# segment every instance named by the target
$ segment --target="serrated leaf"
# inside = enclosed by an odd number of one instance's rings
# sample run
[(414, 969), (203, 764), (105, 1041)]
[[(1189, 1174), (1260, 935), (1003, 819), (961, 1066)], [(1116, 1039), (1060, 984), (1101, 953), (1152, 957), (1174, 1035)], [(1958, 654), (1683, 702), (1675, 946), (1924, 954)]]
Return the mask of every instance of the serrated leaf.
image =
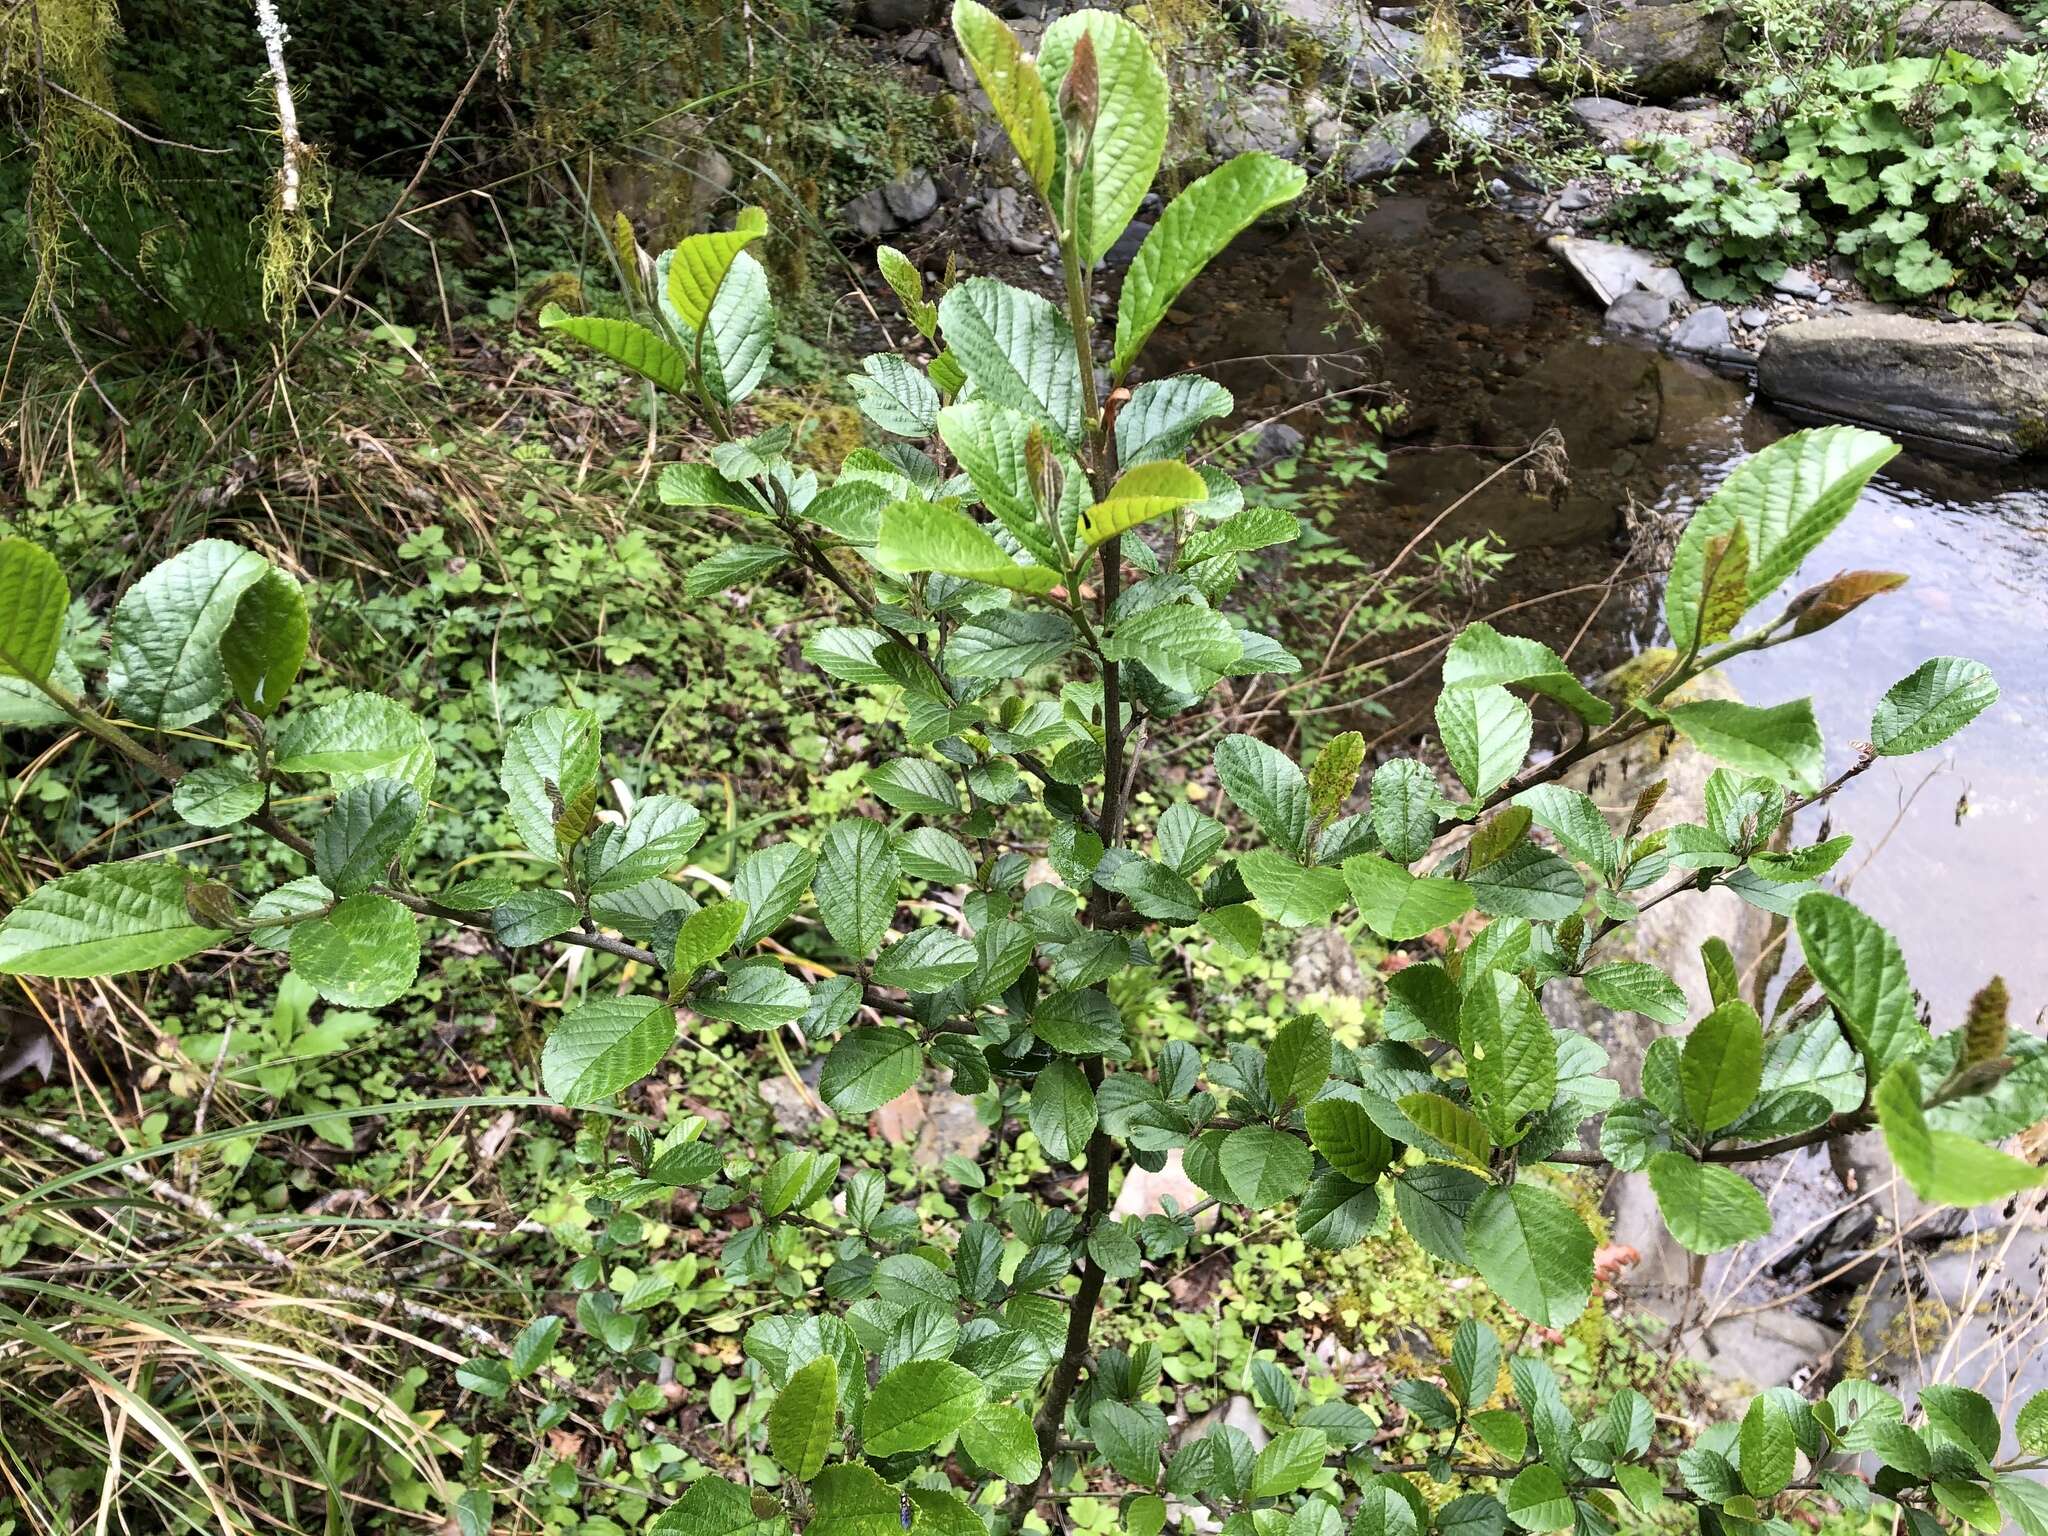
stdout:
[(228, 758), (205, 765), (181, 777), (173, 790), (172, 803), (179, 816), (192, 825), (204, 828), (217, 828), (242, 822), (262, 808), (264, 797), (264, 786), (253, 777), (250, 765), (245, 758)]
[(1591, 1292), (1594, 1247), (1592, 1235), (1574, 1209), (1557, 1195), (1524, 1181), (1506, 1188), (1490, 1187), (1474, 1202), (1465, 1225), (1465, 1244), (1475, 1269), (1513, 1310), (1542, 1327), (1563, 1328), (1583, 1313)]
[(1441, 1155), (1457, 1160), (1474, 1169), (1485, 1169), (1490, 1161), (1493, 1144), (1486, 1127), (1472, 1112), (1440, 1094), (1417, 1092), (1404, 1095), (1396, 1102), (1400, 1111), (1418, 1132), (1435, 1144)]
[(985, 1470), (1004, 1481), (1026, 1483), (1036, 1478), (1042, 1465), (1036, 1437), (1029, 1414), (1013, 1403), (986, 1404), (959, 1429), (961, 1447)]
[(1522, 686), (1559, 701), (1590, 725), (1603, 726), (1612, 718), (1612, 707), (1589, 693), (1552, 649), (1536, 640), (1503, 635), (1484, 622), (1473, 622), (1461, 631), (1444, 658), (1443, 682), (1446, 689), (1481, 688), (1491, 686)]
[(839, 1441), (836, 1420), (838, 1401), (838, 1370), (833, 1356), (824, 1353), (794, 1373), (770, 1407), (767, 1422), (769, 1447), (777, 1462), (800, 1482), (814, 1479)]
[(1899, 756), (1926, 750), (1953, 737), (1999, 698), (1999, 689), (1988, 668), (1973, 660), (1939, 656), (1928, 661), (1886, 691), (1874, 714), (1871, 727), (1871, 741), (1880, 756)]
[(220, 643), (220, 655), (234, 693), (242, 706), (261, 719), (273, 714), (298, 676), (306, 653), (309, 636), (309, 614), (298, 582), (272, 567), (242, 593)]
[(204, 539), (187, 547), (153, 568), (123, 595), (109, 622), (108, 690), (125, 718), (166, 731), (192, 723), (212, 714), (230, 695), (230, 681), (219, 649), (242, 595), (273, 569), (260, 555), (222, 539)]
[[(1229, 389), (1199, 374), (1180, 374), (1139, 384), (1115, 416), (1116, 462), (1127, 465), (1180, 456), (1190, 445), (1199, 429), (1208, 421), (1228, 416), (1235, 405)], [(1298, 531), (1298, 524), (1289, 513), (1287, 520)]]
[(593, 818), (599, 778), (599, 728), (595, 714), (588, 710), (556, 707), (533, 711), (506, 735), (499, 779), (515, 826), (528, 849), (548, 860), (560, 859), (588, 830)]
[(1120, 379), (1129, 369), (1158, 323), (1191, 281), (1244, 229), (1265, 213), (1298, 197), (1307, 183), (1302, 169), (1261, 151), (1239, 155), (1188, 185), (1170, 202), (1144, 240), (1124, 279), (1119, 299), (1111, 373)]
[(1453, 921), (1474, 906), (1474, 891), (1462, 881), (1433, 877), (1416, 877), (1379, 855), (1361, 854), (1344, 861), (1342, 875), (1366, 925), (1381, 938), (1396, 942), (1417, 938)]
[(591, 1000), (564, 1014), (546, 1040), (541, 1060), (544, 1090), (560, 1103), (575, 1106), (606, 1101), (644, 1078), (658, 1066), (675, 1038), (675, 1020), (670, 1006), (661, 1000), (642, 997), (606, 997)]
[(1426, 854), (1435, 836), (1441, 797), (1434, 774), (1417, 759), (1392, 759), (1376, 768), (1371, 780), (1370, 818), (1386, 856), (1403, 865), (1412, 864)]
[(1084, 509), (1079, 529), (1082, 546), (1086, 550), (1150, 521), (1207, 498), (1208, 489), (1201, 476), (1184, 463), (1163, 460), (1135, 465), (1121, 474), (1104, 499)]
[(812, 885), (819, 913), (832, 937), (856, 961), (869, 957), (889, 931), (896, 911), (896, 893), (902, 870), (886, 829), (878, 822), (859, 818), (837, 821), (826, 831)]
[(1794, 922), (1806, 963), (1826, 995), (1850, 1040), (1868, 1061), (1871, 1078), (1881, 1078), (1892, 1065), (1918, 1055), (1929, 1043), (1928, 1033), (1918, 1020), (1903, 956), (1895, 940), (1884, 928), (1843, 898), (1824, 892), (1802, 896), (1794, 912)]
[(955, 357), (979, 397), (1014, 409), (1050, 428), (1069, 448), (1082, 440), (1080, 371), (1073, 336), (1065, 318), (1048, 300), (987, 277), (972, 277), (955, 284), (940, 301), (940, 320), (948, 351)]
[(1967, 1207), (1988, 1203), (2048, 1182), (2048, 1171), (1959, 1133), (1929, 1128), (1922, 1107), (1920, 1077), (1911, 1061), (1902, 1061), (1888, 1070), (1873, 1099), (1888, 1150), (1901, 1175), (1921, 1198), (1935, 1204)]
[(665, 297), (692, 333), (704, 329), (720, 289), (740, 252), (751, 242), (767, 234), (767, 222), (760, 209), (752, 208), (741, 210), (733, 230), (688, 236), (676, 247), (666, 275)]
[(984, 1403), (985, 1393), (980, 1378), (949, 1360), (916, 1360), (904, 1363), (882, 1377), (870, 1395), (862, 1414), (862, 1448), (871, 1455), (889, 1455), (927, 1449), (945, 1439), (972, 1419)]
[(1474, 1097), (1481, 1104), (1497, 1141), (1509, 1141), (1522, 1116), (1547, 1109), (1558, 1091), (1558, 1049), (1536, 997), (1515, 977), (1494, 971), (1478, 978), (1467, 996), (1460, 1017), (1460, 1034)]
[(1439, 694), (1435, 709), (1438, 732), (1453, 769), (1472, 800), (1480, 800), (1511, 778), (1527, 757), (1533, 733), (1533, 715), (1528, 705), (1498, 685), (1447, 688)]
[(607, 317), (571, 314), (552, 302), (542, 308), (538, 322), (541, 330), (556, 330), (597, 351), (672, 394), (687, 399), (691, 393), (689, 362), (666, 340), (648, 328), (633, 321)]
[(953, 29), (962, 51), (1021, 165), (1041, 194), (1048, 192), (1053, 180), (1057, 143), (1049, 99), (1038, 72), (1010, 28), (976, 0), (957, 0), (952, 11)]
[(693, 998), (693, 1005), (698, 1014), (749, 1029), (770, 1030), (804, 1017), (813, 1001), (809, 988), (771, 959), (743, 963), (730, 968), (724, 986)]
[(1299, 768), (1286, 755), (1248, 735), (1229, 735), (1218, 744), (1215, 754), (1216, 772), (1225, 791), (1267, 838), (1298, 859), (1306, 854), (1310, 814), (1310, 799), (1306, 780)]
[(1769, 1209), (1761, 1194), (1736, 1171), (1719, 1165), (1699, 1163), (1680, 1151), (1661, 1151), (1651, 1156), (1646, 1164), (1652, 1188), (1670, 1235), (1688, 1251), (1707, 1255), (1769, 1234), (1772, 1224)]
[(923, 1060), (916, 1038), (902, 1029), (883, 1026), (865, 1026), (848, 1031), (832, 1048), (821, 1070), (819, 1090), (826, 1103), (842, 1116), (867, 1114), (896, 1098), (913, 1085)]
[(1653, 965), (1642, 962), (1616, 962), (1590, 970), (1581, 978), (1587, 993), (1603, 1006), (1617, 1011), (1637, 1013), (1673, 1028), (1684, 1022), (1688, 1009), (1684, 993), (1670, 977)]
[(68, 585), (56, 560), (39, 546), (21, 537), (0, 538), (0, 675), (39, 680), (49, 679), (62, 650), (69, 596)]
[(873, 979), (878, 985), (898, 988), (911, 993), (937, 992), (973, 973), (980, 961), (975, 946), (943, 926), (930, 926), (907, 935), (882, 952), (873, 969)]
[(1370, 1118), (1363, 1106), (1351, 1100), (1332, 1097), (1309, 1104), (1305, 1113), (1306, 1125), (1312, 1144), (1337, 1173), (1356, 1184), (1371, 1185), (1385, 1172), (1392, 1162), (1393, 1144), (1384, 1131)]
[(1754, 1102), (1761, 1083), (1763, 1044), (1760, 1020), (1748, 1004), (1738, 1000), (1725, 1003), (1708, 1014), (1685, 1038), (1678, 1072), (1685, 1111), (1699, 1130), (1710, 1133), (1734, 1122)]
[(1047, 1158), (1055, 1164), (1069, 1163), (1081, 1155), (1099, 1123), (1098, 1108), (1091, 1088), (1078, 1063), (1062, 1057), (1042, 1069), (1032, 1085), (1026, 1121), (1044, 1148)]
[(342, 899), (328, 914), (294, 925), (290, 932), (291, 970), (312, 985), (324, 1000), (342, 1007), (373, 1008), (385, 1006), (404, 994), (418, 973), (421, 939), (412, 913), (395, 901), (379, 894), (363, 893)]
[(1217, 611), (1191, 603), (1165, 603), (1120, 620), (1102, 649), (1106, 659), (1143, 663), (1166, 687), (1200, 695), (1215, 684), (1243, 654), (1242, 633)]
[(0, 920), (0, 974), (68, 978), (116, 975), (173, 964), (227, 938), (227, 931), (195, 922), (185, 900), (193, 877), (169, 862), (154, 861), (93, 866), (62, 876), (31, 891)]
[(1898, 451), (1897, 445), (1878, 434), (1846, 425), (1789, 434), (1741, 464), (1690, 520), (1675, 551), (1666, 590), (1665, 615), (1675, 645), (1683, 650), (1694, 644), (1706, 578), (1709, 546), (1741, 523), (1747, 548), (1747, 601), (1750, 606), (1772, 593), (1848, 514), (1871, 475)]
[(1271, 850), (1261, 850), (1241, 856), (1234, 865), (1266, 917), (1287, 927), (1317, 926), (1327, 923), (1348, 892), (1344, 877), (1338, 870), (1302, 866)]
[(746, 906), (746, 921), (733, 947), (745, 950), (776, 931), (798, 907), (815, 874), (816, 860), (809, 851), (793, 843), (783, 842), (761, 847), (744, 859), (735, 874), (729, 898)]
[(884, 509), (875, 548), (875, 561), (889, 569), (905, 573), (934, 572), (1022, 592), (1043, 593), (1059, 583), (1060, 573), (1044, 566), (1017, 563), (983, 527), (951, 505), (915, 500), (898, 500)]
[(353, 693), (311, 709), (294, 710), (278, 728), (275, 750), (276, 766), (285, 773), (325, 775), (336, 790), (381, 778), (401, 779), (418, 789), (423, 799), (431, 799), (436, 756), (419, 718), (392, 699), (366, 693)]
[(1703, 699), (1668, 706), (1667, 715), (1674, 726), (1708, 754), (1746, 772), (1760, 774), (1807, 794), (1819, 790), (1825, 767), (1823, 745), (1810, 700), (1803, 699), (1765, 708), (1726, 699)]
[(1528, 808), (1537, 824), (1553, 833), (1569, 854), (1587, 863), (1603, 875), (1612, 876), (1618, 864), (1618, 850), (1613, 831), (1600, 807), (1584, 794), (1555, 784), (1544, 784), (1524, 791), (1514, 797), (1514, 804)]
[(876, 353), (862, 359), (862, 373), (845, 376), (863, 415), (887, 432), (910, 438), (925, 438), (935, 432), (941, 403), (938, 392), (924, 373), (894, 353)]
[(314, 840), (316, 873), (335, 894), (345, 897), (359, 893), (384, 878), (390, 866), (410, 844), (424, 813), (424, 804), (413, 785), (384, 778), (353, 786), (340, 794), (316, 830)]
[(943, 653), (943, 668), (954, 677), (1012, 680), (1037, 667), (1050, 664), (1067, 653), (1077, 636), (1072, 623), (1058, 613), (994, 608), (954, 632)]
[[(1123, 16), (1099, 10), (1082, 10), (1059, 18), (1042, 34), (1036, 62), (1049, 103), (1055, 103), (1082, 34), (1091, 41), (1098, 84), (1098, 108), (1078, 198), (1079, 228), (1075, 231), (1085, 263), (1098, 265), (1135, 215), (1157, 172), (1167, 136), (1167, 84), (1144, 31)], [(1052, 111), (1056, 148), (1050, 205), (1065, 207), (1064, 183), (1069, 172), (1064, 128), (1055, 104)]]

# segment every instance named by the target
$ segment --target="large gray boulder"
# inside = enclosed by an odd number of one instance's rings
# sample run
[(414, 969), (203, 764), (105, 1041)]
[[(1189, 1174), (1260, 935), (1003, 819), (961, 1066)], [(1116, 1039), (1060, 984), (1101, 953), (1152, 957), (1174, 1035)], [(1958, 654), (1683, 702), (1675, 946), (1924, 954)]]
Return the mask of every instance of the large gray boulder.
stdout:
[(1723, 65), (1728, 16), (1706, 0), (1684, 0), (1674, 4), (1621, 9), (1610, 5), (1579, 22), (1583, 50), (1588, 61), (1606, 70), (1626, 73), (1628, 91), (1652, 101), (1665, 101), (1705, 91), (1716, 83)]
[(2035, 39), (2019, 21), (1985, 0), (1918, 0), (1901, 14), (1896, 24), (1900, 42), (1913, 45), (1916, 50), (1953, 49), (1989, 60), (2000, 61), (2008, 50), (2031, 47)]
[(1759, 364), (1758, 389), (1765, 398), (1809, 412), (1838, 417), (1944, 444), (2006, 456), (2048, 456), (2048, 337), (2022, 327), (1932, 321), (1903, 315), (1868, 314), (1803, 321), (1778, 328), (1769, 334)]
[(1285, 26), (1316, 44), (1330, 60), (1330, 74), (1360, 89), (1393, 88), (1407, 84), (1420, 74), (1423, 45), (1420, 35), (1377, 17), (1364, 0), (1280, 0), (1277, 7)]

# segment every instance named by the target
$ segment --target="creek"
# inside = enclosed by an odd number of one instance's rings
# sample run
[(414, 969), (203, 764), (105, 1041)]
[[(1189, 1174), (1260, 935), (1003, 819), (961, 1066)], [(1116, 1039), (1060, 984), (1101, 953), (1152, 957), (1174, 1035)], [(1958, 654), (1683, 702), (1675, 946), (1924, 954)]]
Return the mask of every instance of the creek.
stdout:
[[(1518, 471), (1499, 475), (1429, 534), (1439, 541), (1494, 530), (1516, 555), (1480, 606), (1528, 603), (1501, 624), (1567, 646), (1580, 669), (1593, 672), (1661, 639), (1657, 581), (1599, 589), (1632, 544), (1660, 569), (1685, 519), (1742, 458), (1797, 425), (1754, 403), (1746, 382), (1601, 332), (1599, 310), (1541, 247), (1535, 226), (1446, 182), (1409, 178), (1348, 226), (1248, 235), (1205, 279), (1200, 314), (1177, 315), (1152, 346), (1152, 371), (1208, 359), (1254, 422), (1319, 392), (1386, 384), (1407, 408), (1389, 430), (1387, 473), (1351, 495), (1336, 531), (1365, 557), (1385, 560), (1549, 428), (1563, 436), (1569, 482), (1528, 484)], [(1788, 594), (1845, 568), (1902, 570), (1911, 579), (1827, 631), (1732, 666), (1731, 682), (1757, 704), (1812, 694), (1834, 772), (1850, 764), (1882, 692), (1931, 655), (1970, 655), (1994, 669), (2003, 697), (1967, 731), (1931, 755), (1882, 761), (1839, 795), (1827, 814), (1857, 842), (1842, 868), (1858, 902), (1898, 934), (1937, 1031), (1959, 1026), (1970, 995), (1996, 972), (2010, 984), (2015, 1025), (2034, 1026), (2048, 1001), (2048, 707), (2048, 471), (1961, 465), (1907, 452), (1878, 477), (1848, 520), (1787, 585)], [(1808, 812), (1799, 835), (1809, 841), (1819, 820)]]

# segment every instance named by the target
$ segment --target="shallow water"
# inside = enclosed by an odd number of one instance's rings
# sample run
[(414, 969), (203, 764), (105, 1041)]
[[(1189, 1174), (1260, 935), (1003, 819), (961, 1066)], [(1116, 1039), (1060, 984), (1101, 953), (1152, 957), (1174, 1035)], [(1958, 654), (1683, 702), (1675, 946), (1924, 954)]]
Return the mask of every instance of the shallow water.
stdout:
[[(1157, 368), (1214, 357), (1252, 421), (1321, 390), (1384, 379), (1408, 402), (1384, 480), (1360, 489), (1346, 539), (1381, 560), (1550, 426), (1562, 432), (1572, 466), (1569, 487), (1532, 493), (1512, 472), (1472, 498), (1434, 537), (1496, 529), (1518, 554), (1488, 603), (1518, 602), (1606, 577), (1638, 528), (1661, 529), (1665, 541), (1736, 462), (1793, 426), (1752, 403), (1745, 383), (1599, 333), (1598, 310), (1540, 247), (1533, 226), (1440, 184), (1387, 196), (1352, 227), (1241, 244), (1205, 285), (1220, 296), (1163, 333), (1151, 359)], [(2004, 695), (1969, 731), (1932, 754), (1881, 762), (1837, 797), (1832, 826), (1858, 839), (1843, 867), (1858, 901), (1896, 932), (1938, 1029), (1955, 1027), (1972, 992), (1996, 971), (2012, 987), (2014, 1022), (2033, 1022), (2048, 1006), (2048, 712), (2048, 473), (1973, 469), (1902, 455), (1788, 586), (1789, 592), (1847, 567), (1904, 570), (1912, 580), (1825, 632), (1731, 667), (1734, 682), (1755, 703), (1813, 694), (1834, 771), (1849, 764), (1882, 691), (1931, 655), (1970, 655), (1993, 668)], [(1641, 590), (1549, 602), (1519, 612), (1503, 626), (1567, 644), (1599, 608), (1572, 659), (1589, 671), (1659, 639), (1655, 593)], [(1359, 314), (1379, 333), (1377, 349), (1360, 355)], [(1348, 288), (1353, 314), (1333, 302), (1329, 273)], [(1802, 839), (1817, 831), (1821, 812), (1803, 816)]]

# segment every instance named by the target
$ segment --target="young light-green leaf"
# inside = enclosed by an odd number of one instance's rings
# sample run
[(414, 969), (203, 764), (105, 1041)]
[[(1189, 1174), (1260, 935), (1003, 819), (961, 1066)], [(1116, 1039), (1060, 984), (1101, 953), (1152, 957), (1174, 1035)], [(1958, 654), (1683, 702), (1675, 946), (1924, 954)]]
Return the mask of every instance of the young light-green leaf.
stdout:
[(1710, 1254), (1767, 1235), (1773, 1228), (1769, 1209), (1761, 1194), (1734, 1169), (1696, 1161), (1682, 1152), (1666, 1150), (1651, 1155), (1647, 1167), (1651, 1187), (1671, 1236), (1691, 1253)]
[(688, 360), (665, 339), (638, 322), (610, 317), (571, 314), (556, 303), (544, 305), (539, 317), (540, 329), (559, 331), (607, 357), (673, 395), (688, 399), (692, 392)]
[(1048, 567), (1018, 563), (984, 528), (952, 505), (905, 499), (894, 502), (883, 510), (875, 551), (876, 562), (892, 570), (907, 573), (931, 571), (1022, 592), (1043, 593), (1060, 582), (1060, 573)]
[(1712, 756), (1747, 772), (1759, 774), (1806, 794), (1819, 790), (1825, 766), (1823, 744), (1810, 699), (1801, 699), (1765, 708), (1726, 699), (1703, 699), (1671, 705), (1666, 713), (1679, 731)]
[(1925, 1117), (1919, 1073), (1910, 1060), (1892, 1066), (1875, 1093), (1875, 1106), (1887, 1147), (1902, 1176), (1921, 1198), (1935, 1204), (1968, 1207), (1988, 1203), (2048, 1182), (2048, 1171), (1956, 1132), (1931, 1129)]
[(48, 679), (60, 653), (69, 598), (68, 585), (55, 559), (39, 546), (21, 537), (0, 538), (0, 674), (40, 681)]
[(311, 984), (325, 1001), (348, 1008), (378, 1008), (396, 1001), (412, 984), (418, 972), (421, 948), (418, 925), (410, 911), (387, 896), (365, 892), (342, 899), (329, 914), (294, 925), (290, 931), (291, 971)]
[(1135, 527), (1207, 498), (1208, 488), (1200, 475), (1184, 463), (1163, 460), (1136, 465), (1121, 474), (1106, 498), (1085, 508), (1079, 525), (1082, 547), (1090, 549)]
[(1169, 203), (1144, 240), (1125, 277), (1119, 298), (1112, 371), (1119, 380), (1127, 373), (1155, 327), (1191, 281), (1244, 229), (1267, 211), (1298, 198), (1307, 183), (1304, 170), (1263, 151), (1240, 154), (1190, 184)]
[(227, 932), (196, 920), (187, 909), (186, 894), (193, 878), (177, 866), (161, 861), (92, 865), (35, 888), (0, 919), (0, 974), (65, 978), (107, 976), (171, 965), (227, 938)]
[(769, 1446), (776, 1461), (796, 1479), (807, 1482), (816, 1477), (839, 1440), (836, 1424), (838, 1401), (838, 1370), (833, 1356), (823, 1353), (794, 1373), (770, 1407), (767, 1423)]
[(1041, 194), (1048, 192), (1053, 183), (1057, 142), (1049, 99), (1037, 69), (1008, 25), (975, 0), (955, 0), (952, 10), (953, 29), (963, 55), (988, 99), (998, 123), (1002, 126), (1021, 165)]
[(1760, 1020), (1747, 1003), (1737, 1000), (1723, 1004), (1701, 1020), (1684, 1040), (1679, 1070), (1681, 1090), (1686, 1111), (1700, 1131), (1711, 1133), (1734, 1122), (1755, 1100), (1761, 1081), (1763, 1044)]
[(1099, 104), (1079, 196), (1079, 228), (1076, 233), (1085, 262), (1096, 265), (1117, 241), (1142, 202), (1156, 174), (1166, 142), (1168, 107), (1167, 83), (1144, 32), (1124, 16), (1097, 9), (1084, 9), (1061, 17), (1045, 30), (1036, 62), (1051, 107), (1058, 147), (1051, 204), (1063, 207), (1067, 142), (1055, 101), (1082, 35), (1088, 35), (1094, 52)]
[(759, 208), (748, 208), (741, 211), (732, 230), (689, 236), (677, 246), (668, 268), (665, 296), (692, 333), (703, 330), (717, 296), (735, 259), (747, 245), (767, 234), (767, 220)]
[(1343, 862), (1342, 875), (1367, 926), (1381, 938), (1397, 942), (1417, 938), (1447, 924), (1471, 909), (1475, 899), (1473, 888), (1458, 880), (1435, 877), (1417, 877), (1378, 854), (1359, 854)]

